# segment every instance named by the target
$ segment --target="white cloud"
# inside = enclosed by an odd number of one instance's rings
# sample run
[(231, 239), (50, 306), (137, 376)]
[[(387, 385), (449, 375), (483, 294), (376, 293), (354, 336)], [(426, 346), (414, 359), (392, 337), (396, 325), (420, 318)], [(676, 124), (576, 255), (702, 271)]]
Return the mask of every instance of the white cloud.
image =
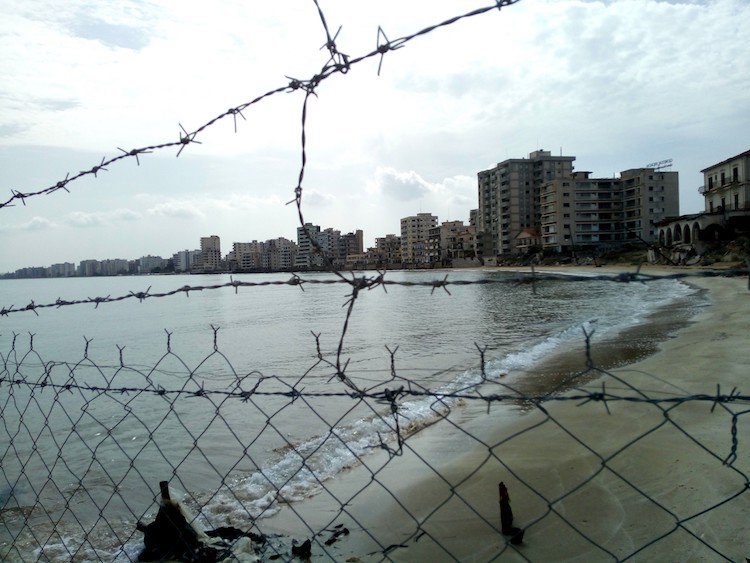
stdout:
[(50, 220), (43, 217), (35, 216), (28, 221), (18, 224), (4, 224), (0, 225), (0, 231), (41, 231), (51, 229), (57, 227), (57, 224)]
[(67, 223), (75, 227), (96, 227), (109, 225), (120, 222), (130, 222), (139, 220), (143, 217), (138, 213), (128, 209), (118, 209), (113, 211), (97, 212), (90, 213), (77, 211), (78, 212), (71, 212), (68, 217)]
[(147, 213), (150, 215), (183, 219), (201, 219), (205, 218), (205, 214), (195, 203), (187, 201), (168, 201), (159, 203), (148, 209)]

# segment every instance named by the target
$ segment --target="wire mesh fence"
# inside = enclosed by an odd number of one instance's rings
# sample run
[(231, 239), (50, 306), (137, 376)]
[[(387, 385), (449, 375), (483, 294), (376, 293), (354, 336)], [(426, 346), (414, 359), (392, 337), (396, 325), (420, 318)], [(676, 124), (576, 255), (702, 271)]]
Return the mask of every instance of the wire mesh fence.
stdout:
[[(0, 552), (4, 560), (81, 561), (155, 560), (167, 557), (185, 561), (322, 559), (326, 560), (564, 560), (636, 560), (666, 553), (690, 553), (698, 558), (736, 560), (743, 540), (723, 536), (747, 516), (748, 467), (739, 445), (749, 398), (733, 387), (710, 394), (677, 393), (653, 374), (628, 375), (599, 367), (591, 332), (581, 330), (580, 368), (536, 393), (504, 381), (504, 374), (489, 371), (486, 347), (476, 346), (476, 379), (451, 387), (424, 384), (425, 379), (399, 367), (398, 349), (388, 350), (388, 361), (378, 376), (349, 367), (343, 330), (339, 348), (325, 352), (316, 334), (315, 361), (296, 378), (239, 371), (221, 348), (220, 327), (214, 327), (212, 349), (205, 357), (184, 360), (167, 332), (163, 354), (153, 365), (128, 364), (122, 346), (113, 362), (95, 358), (87, 341), (77, 361), (49, 361), (38, 352), (34, 334), (14, 334), (0, 357), (2, 536)], [(661, 277), (637, 273), (585, 277), (535, 274), (535, 283), (566, 280), (578, 284), (604, 278), (611, 284), (654, 281)], [(450, 279), (392, 283), (409, 291), (450, 290)], [(516, 517), (512, 527), (502, 509), (503, 496), (496, 493), (500, 480), (510, 493)], [(345, 324), (350, 323), (361, 284), (352, 283)], [(748, 272), (694, 272), (679, 273), (679, 277), (734, 276)], [(534, 295), (530, 276), (508, 278)], [(656, 451), (667, 437), (675, 453)], [(702, 486), (711, 488), (709, 496), (695, 489)], [(385, 283), (384, 274), (370, 278)], [(475, 283), (490, 284), (491, 276)]]
[[(285, 280), (261, 281), (236, 278), (223, 283), (186, 285), (169, 290), (135, 290), (124, 294), (0, 304), (6, 347), (0, 350), (0, 559), (11, 561), (122, 561), (172, 559), (190, 561), (314, 559), (339, 561), (424, 560), (648, 560), (675, 553), (697, 560), (738, 560), (747, 546), (737, 535), (748, 515), (748, 463), (740, 444), (749, 397), (732, 388), (699, 395), (665, 383), (663, 374), (623, 373), (599, 362), (591, 331), (581, 331), (579, 363), (539, 391), (509, 383), (502, 373), (491, 370), (487, 347), (476, 343), (473, 377), (445, 387), (442, 370), (421, 374), (403, 364), (397, 346), (388, 349), (378, 373), (364, 372), (351, 365), (347, 341), (363, 293), (397, 288), (443, 295), (470, 284), (500, 291), (522, 283), (533, 296), (539, 282), (631, 284), (708, 277), (748, 276), (748, 271), (682, 271), (667, 275), (632, 272), (598, 276), (530, 274), (508, 278), (393, 280), (384, 272), (347, 274), (327, 263), (332, 277), (326, 279), (296, 274)], [(339, 338), (330, 348), (313, 332), (309, 365), (289, 377), (253, 369), (223, 350), (220, 327), (213, 327), (211, 350), (204, 356), (178, 346), (168, 331), (158, 360), (129, 360), (122, 341), (114, 358), (94, 354), (87, 339), (77, 358), (48, 356), (34, 333), (14, 332), (13, 320), (25, 315), (50, 315), (76, 307), (106, 308), (234, 289), (238, 292), (272, 286), (306, 289), (318, 285), (339, 285), (348, 291)], [(376, 49), (355, 58), (341, 53), (316, 0), (329, 59), (320, 72), (305, 80), (296, 79), (230, 109), (191, 132), (183, 128), (178, 140), (131, 149), (39, 190), (14, 190), (0, 208), (69, 189), (77, 179), (104, 171), (121, 161), (172, 147), (179, 154), (218, 121), (231, 117), (236, 127), (244, 109), (281, 93), (303, 93), (301, 166), (293, 200), (303, 227), (302, 197), (306, 163), (307, 101), (323, 81), (371, 58), (383, 59), (425, 34), (516, 3), (500, 0), (392, 41), (378, 28)]]

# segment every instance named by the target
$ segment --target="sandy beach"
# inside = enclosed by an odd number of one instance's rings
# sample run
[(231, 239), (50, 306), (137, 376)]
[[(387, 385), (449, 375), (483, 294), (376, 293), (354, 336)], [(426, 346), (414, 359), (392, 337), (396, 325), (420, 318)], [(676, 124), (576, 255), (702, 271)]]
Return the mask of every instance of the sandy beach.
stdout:
[[(750, 554), (747, 524), (750, 520), (750, 454), (750, 403), (739, 401), (716, 404), (710, 396), (748, 393), (750, 314), (750, 293), (747, 278), (695, 277), (687, 281), (707, 290), (710, 302), (645, 359), (620, 367), (600, 368), (601, 357), (589, 368), (581, 346), (578, 383), (553, 400), (531, 408), (518, 405), (503, 409), (477, 400), (467, 400), (436, 427), (409, 437), (402, 455), (387, 461), (386, 452), (375, 453), (315, 497), (295, 508), (296, 516), (277, 521), (289, 532), (304, 535), (303, 520), (313, 529), (327, 521), (343, 523), (352, 533), (326, 549), (329, 556), (342, 561), (602, 561), (744, 561)], [(502, 480), (508, 488), (516, 525), (526, 530), (523, 545), (514, 546), (500, 532), (498, 484)], [(596, 268), (596, 273), (633, 272), (634, 268)], [(509, 394), (509, 390), (499, 385), (482, 393)], [(676, 271), (644, 267), (643, 273), (663, 274)], [(591, 393), (603, 393), (608, 401), (589, 400)], [(736, 443), (733, 451), (733, 412), (736, 416)], [(330, 509), (337, 502), (348, 503), (339, 510)]]

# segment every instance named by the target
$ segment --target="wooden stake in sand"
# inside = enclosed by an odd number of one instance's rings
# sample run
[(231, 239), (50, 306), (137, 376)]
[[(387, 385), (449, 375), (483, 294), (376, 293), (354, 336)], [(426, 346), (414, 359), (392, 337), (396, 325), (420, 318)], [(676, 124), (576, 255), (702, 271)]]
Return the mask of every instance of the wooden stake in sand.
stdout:
[(515, 545), (519, 545), (522, 543), (525, 531), (517, 527), (513, 527), (513, 516), (508, 491), (504, 483), (498, 483), (500, 511), (501, 529), (503, 534), (511, 537), (510, 542)]

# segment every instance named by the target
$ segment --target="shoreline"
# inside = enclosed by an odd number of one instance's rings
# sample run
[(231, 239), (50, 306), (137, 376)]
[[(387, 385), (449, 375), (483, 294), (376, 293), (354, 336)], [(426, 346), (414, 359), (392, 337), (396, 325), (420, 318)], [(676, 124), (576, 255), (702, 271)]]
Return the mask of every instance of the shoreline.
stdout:
[[(327, 549), (338, 560), (364, 561), (397, 560), (440, 560), (485, 561), (502, 554), (502, 560), (582, 561), (629, 558), (713, 561), (719, 556), (738, 561), (750, 554), (750, 545), (743, 541), (744, 523), (750, 519), (750, 494), (742, 495), (750, 468), (747, 456), (738, 455), (731, 466), (722, 463), (731, 451), (731, 410), (742, 411), (741, 405), (720, 405), (711, 413), (712, 402), (658, 403), (659, 399), (716, 394), (718, 384), (727, 395), (733, 387), (743, 390), (750, 353), (744, 337), (750, 327), (750, 293), (743, 278), (696, 278), (689, 283), (707, 291), (711, 302), (656, 345), (656, 352), (633, 362), (603, 369), (595, 357), (593, 369), (583, 368), (575, 384), (558, 400), (546, 401), (541, 408), (490, 409), (483, 401), (468, 401), (440, 426), (441, 431), (420, 433), (407, 439), (403, 455), (388, 462), (384, 452), (374, 454), (326, 487), (326, 491), (294, 507), (296, 518), (281, 517), (278, 523), (332, 521), (344, 523), (353, 533)], [(501, 480), (508, 486), (516, 524), (526, 529), (524, 546), (511, 546), (499, 531), (497, 484)], [(584, 401), (582, 394), (607, 391), (610, 401)], [(352, 499), (349, 506), (331, 508), (331, 494), (340, 499)], [(619, 273), (633, 268), (597, 267), (596, 273)], [(676, 270), (654, 266), (643, 273), (668, 274)], [(564, 272), (591, 272), (593, 268), (560, 267)], [(462, 451), (449, 451), (455, 440), (462, 441)], [(738, 434), (750, 423), (739, 417)], [(507, 394), (498, 381), (497, 392)]]

